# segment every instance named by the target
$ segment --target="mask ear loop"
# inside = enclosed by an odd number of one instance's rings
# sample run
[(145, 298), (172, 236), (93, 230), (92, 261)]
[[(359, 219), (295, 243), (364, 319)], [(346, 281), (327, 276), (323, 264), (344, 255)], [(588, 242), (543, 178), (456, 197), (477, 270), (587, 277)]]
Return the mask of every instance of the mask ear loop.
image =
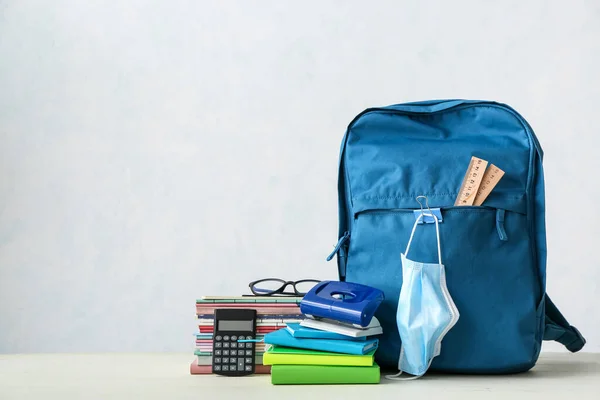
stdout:
[(411, 233), (405, 252), (404, 251), (405, 256), (408, 256), (408, 253), (419, 221), (426, 216), (434, 218), (436, 229), (437, 246), (438, 254), (438, 261), (440, 266), (442, 265), (441, 250), (440, 238), (439, 231), (439, 224), (438, 219), (436, 215), (432, 213), (427, 213), (423, 211), (417, 218), (413, 226)]
[(438, 219), (432, 212), (431, 216), (432, 215), (435, 221), (436, 231), (437, 243), (438, 257), (439, 265), (442, 266), (441, 249), (441, 244), (439, 230), (439, 226)]

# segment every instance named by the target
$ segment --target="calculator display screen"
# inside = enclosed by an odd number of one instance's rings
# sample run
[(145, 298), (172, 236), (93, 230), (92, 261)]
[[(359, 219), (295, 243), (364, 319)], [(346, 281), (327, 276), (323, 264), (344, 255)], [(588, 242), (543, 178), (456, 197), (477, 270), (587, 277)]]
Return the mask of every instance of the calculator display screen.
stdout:
[(240, 321), (230, 320), (220, 320), (218, 323), (218, 331), (253, 331), (253, 320)]

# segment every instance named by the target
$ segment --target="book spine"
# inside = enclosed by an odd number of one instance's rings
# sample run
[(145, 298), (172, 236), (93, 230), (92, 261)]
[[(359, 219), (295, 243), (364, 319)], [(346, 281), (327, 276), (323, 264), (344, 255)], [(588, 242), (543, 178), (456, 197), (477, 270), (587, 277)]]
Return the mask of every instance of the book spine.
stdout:
[[(343, 342), (337, 343), (333, 346), (329, 343), (319, 343), (317, 339), (303, 339), (302, 345), (309, 349), (314, 345), (314, 350), (334, 352), (337, 353), (357, 355), (363, 355), (363, 350), (364, 346), (353, 346)], [(310, 340), (310, 343), (305, 342)]]
[(329, 366), (305, 366), (283, 365), (273, 365), (271, 369), (271, 382), (276, 385), (281, 384), (375, 384), (380, 382), (380, 372), (379, 368), (376, 364), (372, 367), (351, 367)]
[(343, 366), (373, 366), (373, 356), (334, 356), (330, 355), (326, 356), (302, 355), (282, 354), (267, 353), (264, 354), (263, 363), (265, 365), (320, 365)]

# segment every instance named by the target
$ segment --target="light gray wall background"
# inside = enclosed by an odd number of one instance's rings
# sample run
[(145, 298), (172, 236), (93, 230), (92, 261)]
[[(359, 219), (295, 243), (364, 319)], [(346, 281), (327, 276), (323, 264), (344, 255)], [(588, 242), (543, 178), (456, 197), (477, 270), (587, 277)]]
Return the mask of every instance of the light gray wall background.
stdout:
[(587, 351), (600, 351), (599, 265), (597, 253), (600, 225), (598, 206), (600, 62), (600, 3), (596, 1), (157, 1), (0, 0), (0, 352), (185, 351), (193, 352), (194, 298), (205, 294), (243, 294), (249, 281), (263, 277), (335, 279), (336, 266), (323, 260), (337, 239), (336, 169), (339, 145), (347, 123), (365, 107), (432, 98), (493, 99), (511, 104), (531, 122), (546, 152), (548, 248), (548, 291), (570, 319), (588, 337)]

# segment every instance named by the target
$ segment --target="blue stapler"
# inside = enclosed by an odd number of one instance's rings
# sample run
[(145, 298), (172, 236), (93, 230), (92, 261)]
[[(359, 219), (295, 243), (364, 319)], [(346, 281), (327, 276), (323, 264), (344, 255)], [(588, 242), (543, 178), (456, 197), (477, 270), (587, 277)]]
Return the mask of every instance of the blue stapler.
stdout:
[(364, 285), (354, 283), (334, 281), (323, 281), (315, 286), (305, 295), (300, 304), (300, 309), (303, 314), (317, 319), (321, 318), (334, 320), (349, 324), (363, 328), (369, 325), (373, 317), (376, 310), (384, 299), (384, 295), (381, 290)]

